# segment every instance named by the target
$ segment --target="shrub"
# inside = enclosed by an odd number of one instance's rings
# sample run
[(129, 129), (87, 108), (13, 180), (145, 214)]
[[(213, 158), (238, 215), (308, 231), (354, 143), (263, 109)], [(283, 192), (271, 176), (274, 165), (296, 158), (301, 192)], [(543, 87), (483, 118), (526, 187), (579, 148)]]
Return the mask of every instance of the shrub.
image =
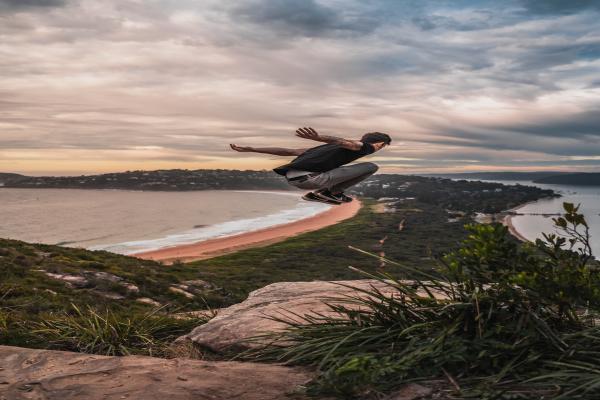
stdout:
[[(600, 399), (600, 327), (595, 325), (600, 315), (598, 288), (600, 282), (598, 267), (592, 260), (585, 220), (576, 207), (565, 203), (565, 215), (554, 222), (564, 235), (546, 235), (534, 245), (521, 246), (509, 237), (506, 228), (497, 225), (469, 227), (470, 233), (461, 248), (443, 258), (436, 275), (420, 272), (420, 279), (409, 283), (387, 275), (367, 275), (394, 288), (395, 295), (384, 294), (375, 288), (357, 289), (357, 296), (337, 300), (331, 307), (338, 316), (307, 315), (293, 321), (281, 319), (289, 325), (283, 333), (268, 335), (271, 345), (243, 354), (246, 359), (283, 361), (290, 364), (312, 365), (318, 368), (319, 376), (311, 387), (313, 393), (338, 395), (346, 399), (393, 391), (405, 383), (426, 380), (440, 386), (440, 391), (453, 398)], [(419, 274), (415, 269), (404, 267), (407, 274)], [(374, 257), (380, 256), (359, 250)]]

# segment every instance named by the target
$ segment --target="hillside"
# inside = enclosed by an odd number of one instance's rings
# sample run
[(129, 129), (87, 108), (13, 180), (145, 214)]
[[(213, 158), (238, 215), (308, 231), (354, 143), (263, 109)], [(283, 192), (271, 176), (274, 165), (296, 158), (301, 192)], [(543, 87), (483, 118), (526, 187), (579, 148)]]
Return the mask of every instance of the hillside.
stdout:
[(26, 177), (20, 176), (7, 179), (4, 186), (16, 188), (65, 188), (98, 189), (156, 190), (169, 191), (206, 190), (212, 189), (233, 190), (269, 189), (274, 190), (292, 190), (293, 188), (282, 178), (270, 171), (230, 170), (215, 169), (190, 170), (173, 169), (169, 170), (139, 171), (129, 171), (117, 173), (98, 174), (100, 175)]
[(537, 179), (534, 181), (535, 183), (552, 184), (570, 185), (587, 186), (600, 186), (600, 173), (576, 173), (574, 174), (567, 174), (551, 176)]
[(569, 174), (568, 172), (552, 171), (517, 172), (507, 171), (502, 172), (484, 172), (462, 173), (434, 174), (428, 174), (425, 176), (435, 176), (453, 179), (485, 180), (516, 181), (532, 181), (552, 176), (559, 176), (565, 174)]
[(12, 173), (0, 173), (0, 186), (4, 186), (8, 183), (27, 178), (26, 176), (18, 174)]

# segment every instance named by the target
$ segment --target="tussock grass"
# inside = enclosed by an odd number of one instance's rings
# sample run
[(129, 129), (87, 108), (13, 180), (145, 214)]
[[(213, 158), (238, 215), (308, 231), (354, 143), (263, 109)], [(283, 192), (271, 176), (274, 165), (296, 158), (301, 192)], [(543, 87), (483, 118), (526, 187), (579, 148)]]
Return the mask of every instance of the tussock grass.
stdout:
[[(245, 359), (275, 361), (316, 367), (320, 373), (310, 389), (314, 395), (332, 394), (344, 398), (375, 398), (410, 382), (423, 381), (438, 388), (438, 395), (444, 398), (509, 399), (600, 399), (600, 286), (600, 270), (590, 257), (586, 224), (577, 207), (565, 203), (565, 216), (554, 220), (565, 236), (546, 235), (533, 246), (520, 246), (510, 239), (505, 227), (497, 225), (470, 226), (471, 234), (459, 249), (440, 260), (440, 269), (435, 273), (422, 272), (388, 259), (383, 260), (404, 269), (414, 280), (408, 283), (390, 275), (362, 273), (389, 286), (394, 295), (385, 294), (373, 287), (369, 289), (354, 288), (358, 294), (328, 303), (336, 315), (309, 315), (279, 320), (287, 323), (287, 330), (254, 339), (270, 341), (270, 345), (242, 354)], [(355, 249), (363, 254), (382, 259), (379, 255)]]
[(135, 314), (131, 316), (109, 310), (102, 312), (98, 311), (91, 307), (82, 308), (72, 305), (72, 310), (68, 312), (58, 313), (43, 321), (35, 323), (33, 333), (44, 337), (50, 347), (73, 351), (114, 356), (120, 355), (143, 354), (153, 356), (165, 356), (169, 354), (168, 347), (173, 340), (206, 321), (198, 318), (190, 318), (174, 317), (160, 313), (161, 307), (144, 314)]

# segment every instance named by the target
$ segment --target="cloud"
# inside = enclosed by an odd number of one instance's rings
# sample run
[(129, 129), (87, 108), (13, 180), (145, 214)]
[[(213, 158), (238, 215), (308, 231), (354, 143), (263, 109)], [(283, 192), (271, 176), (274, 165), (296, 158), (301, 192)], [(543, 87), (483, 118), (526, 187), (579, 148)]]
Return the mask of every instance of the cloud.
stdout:
[(378, 21), (358, 12), (350, 12), (348, 7), (335, 9), (318, 3), (314, 0), (297, 1), (293, 0), (254, 0), (241, 2), (231, 8), (229, 14), (234, 21), (250, 23), (257, 26), (267, 28), (278, 34), (286, 36), (299, 36), (312, 37), (363, 34), (368, 34), (377, 28)]
[(595, 110), (581, 112), (565, 115), (547, 115), (534, 118), (524, 116), (522, 121), (511, 123), (479, 124), (465, 121), (458, 122), (454, 125), (441, 125), (435, 128), (438, 132), (438, 137), (430, 139), (432, 143), (457, 146), (464, 148), (472, 147), (476, 148), (512, 151), (524, 151), (549, 155), (584, 158), (600, 154), (600, 117)]
[(590, 9), (600, 9), (600, 3), (596, 0), (524, 0), (520, 0), (528, 12), (536, 14), (569, 14), (584, 11)]
[(299, 148), (317, 144), (303, 141), (292, 135), (297, 126), (311, 125), (326, 134), (355, 137), (370, 131), (390, 132), (396, 145), (385, 149), (384, 169), (416, 167), (457, 168), (495, 165), (600, 167), (600, 161), (589, 157), (600, 153), (598, 127), (600, 50), (598, 14), (582, 4), (568, 12), (539, 13), (519, 0), (498, 3), (486, 0), (435, 1), (341, 0), (157, 1), (80, 0), (24, 2), (0, 2), (5, 10), (32, 11), (0, 14), (0, 146), (5, 154), (50, 157), (53, 152), (64, 154), (138, 154), (149, 163), (188, 162), (234, 162), (259, 167), (280, 162), (274, 157), (230, 153), (228, 143)]

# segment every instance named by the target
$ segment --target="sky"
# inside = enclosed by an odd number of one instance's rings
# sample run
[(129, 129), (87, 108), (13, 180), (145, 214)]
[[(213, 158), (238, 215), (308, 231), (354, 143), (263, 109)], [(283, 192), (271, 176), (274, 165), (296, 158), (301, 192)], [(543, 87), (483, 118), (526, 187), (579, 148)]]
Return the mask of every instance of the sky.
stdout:
[(600, 172), (600, 0), (477, 0), (226, 0), (0, 0), (0, 171), (39, 175), (74, 175), (107, 172), (177, 168), (271, 169), (290, 160), (275, 156), (231, 151), (229, 142), (243, 146), (304, 148), (322, 144), (294, 136), (297, 127), (311, 126), (323, 134), (358, 139), (367, 131), (387, 132), (392, 138), (392, 145), (367, 158), (388, 173), (559, 170)]

